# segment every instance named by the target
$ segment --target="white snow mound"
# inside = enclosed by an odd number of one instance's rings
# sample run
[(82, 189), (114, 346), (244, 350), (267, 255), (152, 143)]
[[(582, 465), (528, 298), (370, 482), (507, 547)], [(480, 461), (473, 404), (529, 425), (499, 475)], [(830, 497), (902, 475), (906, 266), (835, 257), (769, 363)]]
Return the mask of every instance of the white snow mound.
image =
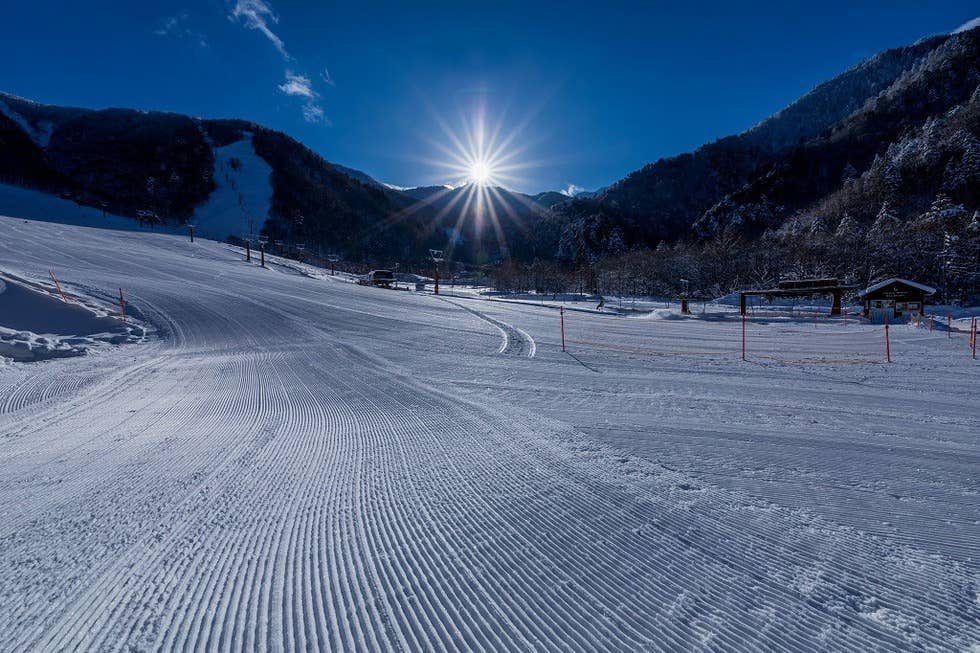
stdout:
[(82, 355), (90, 348), (99, 344), (118, 344), (143, 339), (146, 330), (140, 325), (111, 316), (104, 310), (75, 296), (69, 298), (75, 301), (69, 303), (44, 291), (41, 286), (13, 281), (9, 278), (0, 278), (0, 356), (23, 362)]

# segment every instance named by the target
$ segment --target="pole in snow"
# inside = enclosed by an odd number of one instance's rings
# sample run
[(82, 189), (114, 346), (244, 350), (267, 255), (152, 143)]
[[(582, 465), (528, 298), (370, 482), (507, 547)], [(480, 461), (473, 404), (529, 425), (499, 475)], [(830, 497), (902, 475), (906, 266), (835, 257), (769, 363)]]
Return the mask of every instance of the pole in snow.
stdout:
[(128, 321), (127, 320), (126, 309), (126, 305), (121, 288), (119, 288), (119, 302), (121, 310), (121, 315), (124, 322)]
[(246, 261), (249, 262), (251, 261), (251, 253), (250, 244), (248, 240), (245, 241), (246, 255)]
[(564, 308), (560, 306), (560, 325), (562, 348), (562, 352), (566, 351), (565, 339), (564, 324)]
[(947, 313), (947, 330), (948, 338), (951, 338), (951, 334), (952, 330), (951, 325), (951, 314)]
[(53, 274), (53, 273), (49, 268), (49, 274), (55, 284), (56, 287), (64, 302), (68, 303), (67, 297), (62, 290), (59, 283)]
[(972, 329), (971, 342), (972, 356), (975, 361), (976, 358), (976, 352), (977, 330), (977, 319), (975, 316), (972, 321)]
[(885, 330), (886, 358), (887, 363), (891, 364), (890, 349), (889, 322), (887, 316), (885, 318)]
[(445, 259), (442, 250), (429, 249), (429, 253), (434, 263), (434, 294), (439, 295), (439, 262)]
[(743, 313), (741, 320), (742, 321), (741, 356), (742, 361), (746, 361), (746, 317)]
[(263, 242), (261, 245), (260, 243), (260, 263), (261, 267), (265, 268), (265, 246)]

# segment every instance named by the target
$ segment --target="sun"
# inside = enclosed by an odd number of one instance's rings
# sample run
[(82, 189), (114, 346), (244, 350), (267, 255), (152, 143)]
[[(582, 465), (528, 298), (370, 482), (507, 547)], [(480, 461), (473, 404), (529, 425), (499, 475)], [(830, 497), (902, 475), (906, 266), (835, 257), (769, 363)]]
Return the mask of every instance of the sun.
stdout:
[(485, 161), (475, 161), (470, 165), (469, 174), (470, 181), (479, 185), (485, 185), (489, 183), (493, 177), (493, 172), (489, 164)]
[[(526, 230), (525, 216), (542, 208), (530, 197), (507, 189), (525, 182), (523, 171), (541, 164), (522, 160), (528, 148), (537, 142), (537, 138), (527, 132), (534, 115), (517, 120), (509, 129), (505, 129), (505, 110), (494, 124), (488, 124), (486, 103), (483, 97), (460, 109), (458, 124), (452, 125), (440, 113), (430, 106), (433, 119), (441, 130), (441, 135), (426, 134), (422, 136), (437, 154), (437, 158), (423, 158), (418, 161), (438, 170), (445, 181), (435, 182), (442, 187), (401, 212), (400, 216), (412, 215), (424, 206), (435, 207), (434, 222), (442, 226), (446, 216), (456, 212), (455, 223), (443, 225), (450, 233), (461, 234), (466, 221), (474, 224), (472, 242), (478, 243), (486, 235), (496, 238), (501, 258), (508, 258), (507, 223), (516, 225), (518, 229)], [(445, 246), (450, 255), (458, 239), (454, 236)]]

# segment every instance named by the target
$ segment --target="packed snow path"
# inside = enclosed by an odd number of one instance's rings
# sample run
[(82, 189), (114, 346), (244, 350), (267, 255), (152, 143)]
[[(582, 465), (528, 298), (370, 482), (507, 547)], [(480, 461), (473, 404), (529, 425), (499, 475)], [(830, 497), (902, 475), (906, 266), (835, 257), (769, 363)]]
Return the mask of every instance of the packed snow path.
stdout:
[[(569, 314), (568, 329), (581, 343), (631, 343), (618, 349), (576, 343), (569, 355), (560, 352), (555, 310), (371, 289), (246, 264), (237, 251), (215, 242), (0, 219), (0, 270), (41, 281), (53, 267), (67, 288), (96, 295), (118, 287), (159, 331), (159, 339), (46, 363), (0, 365), (0, 650), (492, 650), (971, 651), (980, 645), (980, 415), (976, 403), (978, 368), (940, 334), (895, 330), (895, 364), (811, 365), (737, 362), (733, 326)], [(787, 349), (818, 351), (817, 338), (771, 328)], [(652, 352), (731, 350), (732, 356), (666, 356)]]

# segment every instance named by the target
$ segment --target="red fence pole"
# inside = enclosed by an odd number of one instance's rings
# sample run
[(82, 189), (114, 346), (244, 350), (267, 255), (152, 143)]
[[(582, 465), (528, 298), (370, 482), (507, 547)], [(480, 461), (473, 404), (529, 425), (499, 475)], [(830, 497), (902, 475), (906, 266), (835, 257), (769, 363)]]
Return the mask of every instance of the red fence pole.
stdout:
[(53, 273), (49, 268), (49, 274), (55, 284), (56, 287), (64, 302), (68, 303), (67, 298), (61, 288), (59, 283), (53, 274)]
[(746, 317), (743, 313), (742, 318), (742, 334), (741, 343), (742, 347), (741, 356), (742, 361), (746, 361)]
[(974, 317), (972, 323), (972, 340), (971, 344), (972, 352), (972, 356), (975, 361), (976, 357), (976, 352), (977, 330), (977, 319), (978, 318)]
[(887, 316), (885, 319), (885, 333), (886, 355), (886, 359), (887, 363), (891, 363), (890, 351), (890, 347), (889, 324)]
[(560, 306), (560, 325), (562, 348), (562, 352), (566, 351), (565, 339), (564, 324), (564, 308)]
[(121, 313), (124, 323), (127, 319), (126, 312), (126, 306), (125, 302), (121, 288), (119, 288), (119, 302), (121, 309)]

